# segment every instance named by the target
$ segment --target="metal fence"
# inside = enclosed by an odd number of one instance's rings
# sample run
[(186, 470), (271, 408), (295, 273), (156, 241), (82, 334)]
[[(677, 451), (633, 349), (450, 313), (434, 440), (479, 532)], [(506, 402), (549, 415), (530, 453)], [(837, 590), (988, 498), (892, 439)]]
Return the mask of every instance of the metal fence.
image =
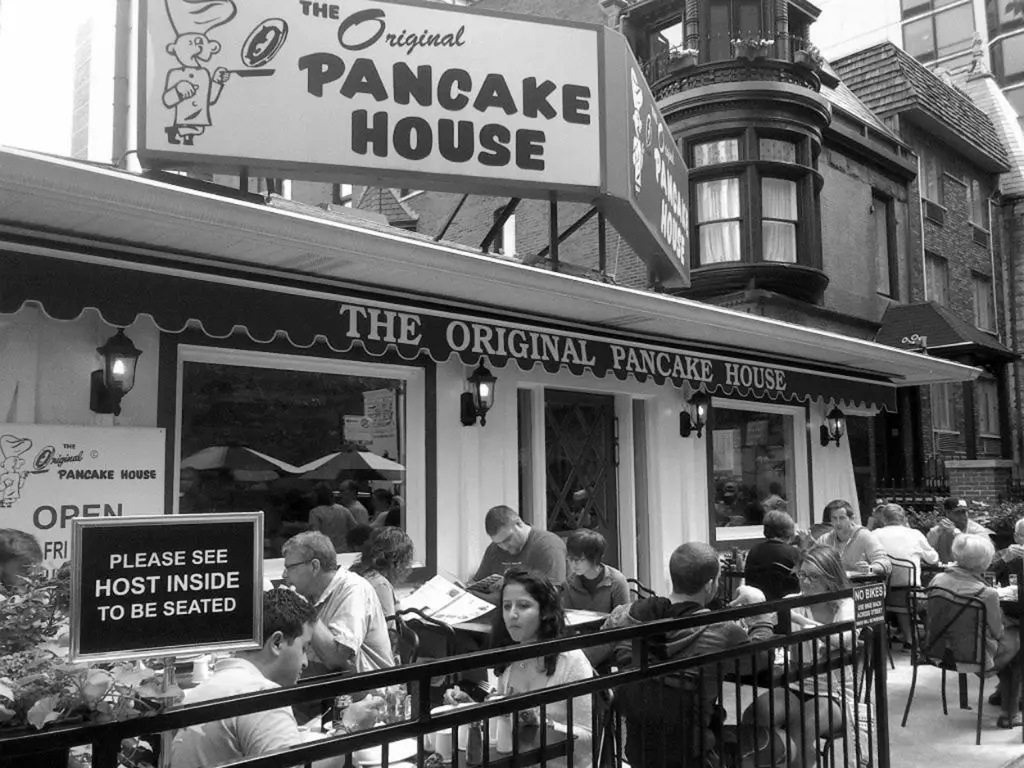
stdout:
[[(785, 765), (799, 744), (814, 750), (814, 765), (889, 767), (885, 664), (887, 633), (845, 622), (798, 631), (791, 619), (793, 609), (852, 597), (852, 589), (823, 596), (805, 597), (654, 622), (547, 642), (480, 652), (358, 675), (317, 677), (291, 687), (182, 707), (153, 716), (120, 722), (57, 727), (26, 735), (0, 737), (0, 762), (39, 766), (38, 756), (78, 745), (92, 744), (94, 768), (116, 768), (121, 739), (171, 732), (190, 725), (402, 684), (406, 685), (412, 699), (411, 717), (354, 734), (325, 737), (287, 750), (231, 764), (255, 768), (301, 765), (380, 746), (383, 768), (392, 763), (389, 745), (415, 739), (415, 756), (402, 758), (423, 768), (438, 732), (448, 732), (456, 745), (459, 725), (484, 723), (483, 750), (478, 764), (490, 768), (532, 765), (556, 765), (647, 768), (733, 767)], [(601, 646), (629, 652), (630, 664), (603, 668), (594, 678), (432, 714), (431, 681), (441, 676), (458, 676), (554, 654)], [(491, 746), (497, 717), (540, 708), (537, 728), (513, 728), (511, 749), (503, 754)], [(775, 634), (758, 641), (737, 642), (738, 627), (721, 622), (745, 622), (768, 613), (776, 618)], [(681, 631), (701, 639), (707, 652), (697, 656), (671, 655), (666, 639)], [(466, 755), (452, 749), (451, 768), (467, 765)]]

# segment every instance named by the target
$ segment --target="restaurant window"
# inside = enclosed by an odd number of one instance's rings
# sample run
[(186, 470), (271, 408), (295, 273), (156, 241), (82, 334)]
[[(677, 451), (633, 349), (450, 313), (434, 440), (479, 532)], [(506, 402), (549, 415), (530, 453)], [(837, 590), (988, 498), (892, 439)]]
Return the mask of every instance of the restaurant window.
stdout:
[(997, 381), (993, 378), (986, 375), (974, 382), (975, 400), (975, 407), (977, 415), (979, 434), (988, 437), (1000, 437), (999, 401)]
[(973, 289), (975, 324), (980, 329), (994, 332), (996, 329), (992, 281), (990, 277), (981, 275), (973, 275)]
[(711, 0), (707, 4), (707, 24), (701, 24), (701, 30), (708, 30), (705, 39), (709, 60), (715, 61), (732, 58), (733, 54), (731, 40), (739, 38), (751, 39), (770, 38), (774, 36), (765, 33), (761, 15), (762, 9), (761, 0)]
[[(971, 48), (975, 32), (975, 24), (972, 1), (967, 1), (903, 23), (904, 50), (919, 61), (928, 62), (942, 59)], [(949, 4), (934, 0), (935, 7)]]
[(946, 383), (931, 385), (932, 430), (936, 431), (958, 432), (955, 415), (954, 384)]
[[(396, 522), (413, 536), (419, 558), (425, 556), (422, 456), (410, 456), (409, 448), (423, 434), (422, 369), (248, 352), (218, 348), (181, 346), (178, 513), (264, 511), (265, 556), (278, 558), (284, 540), (308, 528), (311, 510), (317, 505), (317, 485), (325, 482), (340, 504), (339, 484), (349, 479), (357, 485), (357, 500), (348, 507), (359, 522)], [(410, 425), (410, 409), (419, 415)], [(344, 542), (335, 541), (336, 549), (345, 550)]]
[(872, 241), (875, 255), (876, 275), (876, 292), (881, 295), (896, 298), (897, 294), (896, 287), (897, 283), (896, 256), (894, 247), (895, 239), (892, 227), (894, 221), (893, 204), (892, 199), (874, 192), (870, 211), (872, 223)]
[(798, 218), (797, 195), (797, 184), (793, 180), (766, 177), (762, 179), (762, 237), (763, 261), (797, 263), (797, 226)]
[(967, 207), (969, 219), (974, 226), (984, 230), (989, 230), (988, 201), (982, 189), (981, 184), (978, 179), (967, 176), (964, 180), (967, 197)]
[(693, 146), (693, 167), (697, 168), (717, 164), (737, 161), (740, 159), (738, 138), (726, 138), (698, 143)]
[(923, 176), (921, 187), (921, 194), (927, 200), (942, 205), (943, 201), (942, 188), (942, 176), (943, 170), (938, 157), (935, 153), (929, 150), (923, 150), (921, 154), (921, 165)]
[(733, 177), (700, 182), (696, 184), (698, 249), (700, 265), (737, 261), (741, 260), (741, 229), (742, 221), (740, 197), (740, 179)]
[(927, 299), (943, 305), (948, 305), (949, 297), (949, 272), (948, 261), (940, 255), (925, 251), (925, 273)]
[(1017, 34), (998, 40), (992, 44), (990, 48), (992, 64), (992, 71), (1000, 85), (1004, 85), (1024, 82), (1024, 34)]
[(720, 406), (717, 398), (711, 410), (710, 446), (713, 478), (712, 525), (717, 530), (716, 539), (731, 538), (732, 529), (747, 529), (743, 532), (759, 537), (766, 509), (784, 509), (797, 517), (797, 475), (802, 464), (797, 459), (797, 443), (794, 416), (781, 408), (777, 409), (761, 404), (743, 404), (727, 401)]

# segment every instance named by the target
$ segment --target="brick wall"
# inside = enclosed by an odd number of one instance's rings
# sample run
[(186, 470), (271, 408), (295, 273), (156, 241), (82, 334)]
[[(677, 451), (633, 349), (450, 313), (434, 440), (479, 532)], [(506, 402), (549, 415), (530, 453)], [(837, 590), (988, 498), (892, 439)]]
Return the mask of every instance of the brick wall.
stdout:
[(1013, 462), (1009, 460), (999, 460), (988, 459), (972, 461), (960, 460), (948, 461), (946, 465), (951, 496), (963, 498), (988, 504), (997, 504), (1001, 498), (1006, 498), (1012, 477)]

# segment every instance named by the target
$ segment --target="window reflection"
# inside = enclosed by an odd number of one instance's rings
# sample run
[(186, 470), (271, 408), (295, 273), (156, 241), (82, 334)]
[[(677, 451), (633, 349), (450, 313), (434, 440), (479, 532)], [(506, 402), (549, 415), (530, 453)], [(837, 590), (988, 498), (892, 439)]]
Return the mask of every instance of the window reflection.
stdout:
[(358, 522), (404, 525), (405, 450), (405, 382), (382, 377), (185, 362), (182, 375), (179, 511), (183, 513), (227, 512), (260, 510), (264, 511), (266, 556), (276, 558), (285, 539), (308, 528), (310, 511), (324, 501), (317, 498), (316, 485), (325, 482), (334, 494), (334, 504), (344, 506)]
[(782, 414), (748, 411), (717, 407), (714, 411), (714, 424), (711, 433), (713, 456), (714, 496), (713, 524), (718, 527), (731, 527), (761, 524), (766, 511), (777, 509), (788, 511), (795, 516), (797, 511), (790, 506), (795, 496), (794, 438), (793, 417)]

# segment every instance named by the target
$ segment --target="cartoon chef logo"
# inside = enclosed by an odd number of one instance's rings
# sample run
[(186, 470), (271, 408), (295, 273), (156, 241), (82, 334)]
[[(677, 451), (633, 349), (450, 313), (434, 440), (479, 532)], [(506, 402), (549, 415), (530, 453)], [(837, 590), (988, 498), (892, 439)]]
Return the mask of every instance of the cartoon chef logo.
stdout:
[(164, 0), (169, 18), (176, 35), (175, 40), (166, 46), (167, 53), (174, 57), (180, 65), (168, 71), (162, 99), (165, 106), (174, 110), (173, 123), (165, 129), (170, 144), (192, 145), (196, 136), (203, 134), (211, 122), (210, 107), (217, 103), (232, 73), (227, 69), (219, 66), (212, 71), (206, 66), (221, 49), (221, 44), (209, 36), (212, 30), (229, 22), (236, 15), (236, 6), (232, 0)]
[(631, 67), (631, 89), (633, 112), (633, 124), (634, 128), (632, 157), (634, 190), (638, 196), (641, 191), (643, 179), (643, 164), (644, 156), (650, 148), (652, 143), (652, 117), (650, 113), (644, 116), (644, 94), (641, 80), (642, 76), (635, 67)]
[(25, 469), (26, 461), (22, 456), (31, 449), (33, 442), (29, 439), (8, 434), (0, 436), (0, 508), (7, 508), (12, 507), (20, 500), (22, 487), (29, 472)]

